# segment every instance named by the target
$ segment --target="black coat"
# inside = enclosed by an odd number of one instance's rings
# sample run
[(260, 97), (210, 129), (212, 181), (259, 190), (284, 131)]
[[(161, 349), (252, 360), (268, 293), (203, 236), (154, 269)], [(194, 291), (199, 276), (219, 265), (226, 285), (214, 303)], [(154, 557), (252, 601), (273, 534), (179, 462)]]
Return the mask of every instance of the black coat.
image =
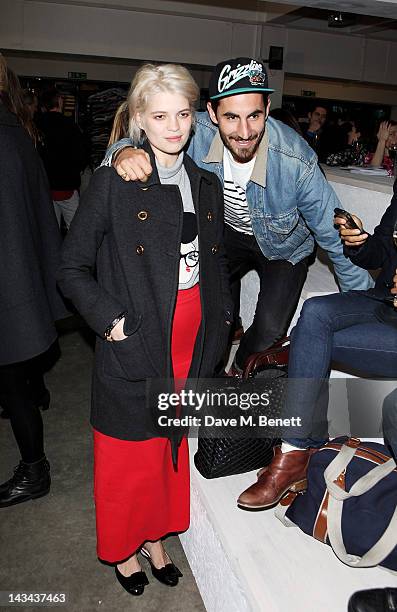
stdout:
[[(344, 248), (345, 253), (351, 260), (356, 265), (367, 270), (372, 270), (381, 269), (377, 277), (374, 289), (368, 291), (367, 293), (375, 297), (391, 299), (390, 286), (392, 279), (396, 273), (397, 265), (397, 246), (394, 244), (392, 235), (394, 226), (397, 222), (397, 179), (393, 189), (394, 193), (390, 204), (383, 215), (379, 225), (375, 228), (374, 232), (360, 248)], [(378, 312), (379, 319), (392, 324), (397, 327), (397, 311), (391, 303), (380, 305)]]
[(18, 121), (15, 115), (9, 112), (0, 101), (0, 290), (0, 366), (29, 359), (44, 352), (56, 339), (54, 320), (67, 315), (56, 287), (55, 276), (59, 261), (61, 238), (49, 191), (48, 181), (41, 161), (28, 134)]
[[(123, 181), (113, 168), (101, 167), (94, 174), (65, 240), (58, 282), (65, 296), (69, 297), (97, 335), (93, 385), (91, 424), (100, 432), (120, 439), (135, 440), (148, 439), (159, 434), (153, 427), (151, 408), (146, 405), (145, 378), (173, 378), (170, 352), (172, 323), (178, 285), (183, 209), (179, 188), (174, 185), (161, 185), (156, 170), (146, 184)], [(190, 180), (198, 226), (200, 261), (200, 289), (202, 309), (202, 321), (195, 345), (189, 377), (211, 377), (225, 350), (228, 338), (232, 308), (229, 287), (228, 269), (223, 248), (223, 198), (221, 185), (215, 175), (199, 168), (186, 154), (184, 164)], [(104, 339), (104, 332), (111, 322), (123, 311), (127, 311), (124, 332), (129, 338), (120, 342), (109, 342)], [(155, 165), (153, 154), (148, 147), (153, 169)]]

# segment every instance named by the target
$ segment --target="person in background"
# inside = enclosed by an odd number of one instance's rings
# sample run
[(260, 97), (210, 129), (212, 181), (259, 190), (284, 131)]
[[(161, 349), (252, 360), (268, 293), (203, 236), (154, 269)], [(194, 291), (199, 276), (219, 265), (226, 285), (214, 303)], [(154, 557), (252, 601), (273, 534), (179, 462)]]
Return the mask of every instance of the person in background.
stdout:
[(308, 123), (300, 123), (303, 134), (303, 136), (308, 143), (317, 154), (320, 161), (322, 161), (323, 147), (321, 142), (327, 118), (328, 110), (323, 106), (314, 104), (308, 114)]
[(384, 121), (380, 124), (377, 135), (378, 142), (374, 152), (367, 155), (365, 163), (376, 167), (380, 166), (388, 170), (390, 174), (393, 172), (394, 158), (390, 156), (390, 150), (397, 148), (397, 122), (393, 120), (389, 121)]
[[(208, 113), (198, 113), (195, 129), (188, 151), (198, 165), (216, 173), (223, 185), (225, 208), (225, 243), (231, 270), (231, 279), (233, 286), (247, 269), (256, 269), (260, 279), (260, 288), (253, 322), (242, 337), (230, 374), (240, 376), (250, 355), (268, 348), (285, 335), (296, 308), (307, 273), (308, 259), (313, 252), (315, 239), (333, 261), (342, 291), (368, 288), (372, 282), (368, 274), (355, 266), (345, 258), (339, 238), (332, 226), (334, 208), (341, 206), (334, 192), (320, 171), (315, 154), (302, 137), (287, 125), (268, 116), (270, 106), (268, 77), (264, 64), (252, 58), (235, 58), (220, 63), (215, 67), (210, 79)], [(114, 164), (119, 175), (127, 181), (147, 178), (153, 169), (146, 152), (131, 148), (131, 141), (126, 139), (112, 145), (103, 164)], [(233, 321), (237, 321), (240, 304), (236, 299)]]
[(38, 97), (32, 90), (25, 89), (23, 92), (23, 102), (26, 109), (31, 120), (31, 123), (35, 132), (34, 138), (36, 147), (41, 157), (42, 156), (43, 148), (43, 136), (37, 126), (39, 120), (40, 112), (38, 106)]
[(368, 143), (369, 137), (368, 130), (364, 122), (360, 118), (353, 121), (344, 123), (339, 129), (345, 133), (345, 144), (339, 151), (329, 154), (326, 159), (326, 164), (332, 166), (345, 166), (352, 165), (363, 166), (366, 162), (369, 152), (369, 147)]
[(50, 468), (44, 452), (43, 427), (40, 406), (48, 408), (49, 396), (43, 380), (42, 360), (56, 340), (57, 334), (54, 321), (66, 316), (65, 308), (56, 288), (55, 273), (58, 263), (61, 238), (54, 213), (45, 171), (34, 145), (34, 131), (23, 103), (22, 93), (16, 75), (7, 68), (4, 58), (0, 56), (0, 225), (1, 229), (0, 252), (0, 336), (0, 402), (10, 419), (12, 430), (21, 454), (21, 459), (11, 478), (0, 485), (0, 509), (46, 495), (50, 488)]
[(26, 88), (23, 92), (23, 100), (24, 104), (27, 109), (29, 114), (32, 121), (34, 121), (38, 110), (38, 98), (36, 94), (32, 91)]
[[(31, 108), (25, 104), (25, 91), (22, 89), (17, 75), (7, 66), (6, 69), (6, 86), (2, 94), (3, 100), (7, 105), (8, 109), (16, 115), (19, 121), (28, 133), (37, 149), (40, 147), (40, 136), (32, 117)], [(31, 365), (30, 372), (29, 386), (35, 405), (42, 408), (43, 410), (48, 409), (50, 401), (50, 395), (45, 386), (43, 373), (47, 367), (43, 365), (46, 359), (39, 357), (34, 360)], [(9, 418), (8, 410), (3, 406), (0, 415), (4, 420)]]
[(24, 98), (24, 93), (20, 85), (18, 77), (10, 68), (6, 66), (4, 58), (2, 58), (2, 70), (7, 71), (4, 77), (4, 88), (2, 91), (2, 98), (3, 102), (11, 112), (17, 116), (19, 121), (32, 139), (35, 145), (37, 145), (37, 131), (32, 119), (30, 109), (25, 105)]
[(186, 68), (171, 64), (156, 66), (146, 63), (135, 75), (126, 101), (117, 112), (110, 143), (127, 135), (148, 154), (154, 172), (147, 184), (125, 182), (112, 167), (101, 167), (94, 174), (64, 243), (62, 262), (58, 273), (59, 285), (97, 335), (95, 357), (91, 422), (94, 428), (95, 496), (97, 526), (97, 550), (99, 559), (115, 566), (116, 579), (131, 595), (142, 595), (148, 580), (139, 563), (138, 551), (150, 561), (153, 576), (167, 586), (176, 586), (181, 575), (164, 550), (162, 540), (167, 534), (185, 531), (189, 525), (189, 463), (187, 439), (179, 432), (160, 431), (156, 424), (159, 413), (153, 415), (145, 379), (157, 377), (166, 381), (164, 391), (180, 390), (186, 378), (211, 377), (223, 359), (231, 324), (232, 303), (229, 289), (227, 264), (223, 244), (223, 202), (221, 186), (215, 175), (200, 168), (182, 151), (191, 134), (194, 117), (194, 104), (199, 96), (199, 88)]
[(292, 128), (297, 133), (302, 136), (304, 135), (302, 131), (301, 126), (296, 118), (289, 110), (282, 108), (270, 109), (269, 116), (270, 116), (279, 121)]
[[(301, 417), (302, 428), (290, 429), (288, 437), (283, 438), (281, 446), (275, 448), (272, 463), (258, 473), (258, 480), (239, 496), (238, 505), (245, 509), (265, 509), (274, 505), (290, 490), (305, 490), (308, 463), (313, 452), (327, 442), (327, 390), (332, 361), (376, 377), (397, 378), (397, 249), (393, 241), (393, 233), (397, 218), (397, 181), (394, 182), (394, 196), (372, 236), (364, 231), (362, 221), (353, 215), (354, 220), (360, 229), (348, 229), (344, 218), (335, 217), (344, 246), (345, 255), (358, 266), (367, 270), (380, 269), (375, 286), (367, 291), (355, 291), (310, 298), (305, 301), (297, 324), (292, 333), (288, 372), (289, 385), (287, 391), (286, 414)], [(386, 438), (390, 445), (393, 453), (397, 457), (396, 417), (389, 414), (395, 404), (391, 397), (384, 407)]]
[(55, 212), (60, 226), (62, 216), (68, 230), (79, 203), (79, 190), (81, 182), (81, 174), (88, 162), (88, 150), (82, 134), (79, 128), (72, 119), (63, 115), (63, 95), (53, 88), (44, 92), (41, 99), (41, 103), (47, 111), (42, 113), (38, 119), (38, 127), (43, 139), (43, 143), (40, 152), (48, 175)]

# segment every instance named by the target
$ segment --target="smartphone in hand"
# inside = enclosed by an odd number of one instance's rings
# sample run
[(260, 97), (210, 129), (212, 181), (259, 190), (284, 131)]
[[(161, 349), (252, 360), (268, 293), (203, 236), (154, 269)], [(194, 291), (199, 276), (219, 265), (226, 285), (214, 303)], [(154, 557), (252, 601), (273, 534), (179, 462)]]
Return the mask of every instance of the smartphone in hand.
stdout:
[(340, 217), (346, 219), (346, 222), (345, 227), (348, 229), (358, 229), (360, 230), (360, 234), (364, 234), (366, 232), (358, 226), (355, 222), (351, 214), (347, 211), (343, 209), (337, 208), (335, 208), (334, 211), (335, 217)]

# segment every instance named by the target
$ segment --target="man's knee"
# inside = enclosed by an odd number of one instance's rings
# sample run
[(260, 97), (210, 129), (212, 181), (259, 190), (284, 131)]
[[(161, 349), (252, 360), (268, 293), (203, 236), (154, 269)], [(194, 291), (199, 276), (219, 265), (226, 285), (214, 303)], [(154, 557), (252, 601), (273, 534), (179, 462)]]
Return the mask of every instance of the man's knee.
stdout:
[(338, 311), (333, 296), (329, 295), (324, 296), (318, 296), (307, 299), (304, 303), (300, 314), (299, 323), (303, 322), (309, 324), (310, 327), (316, 320), (327, 324)]

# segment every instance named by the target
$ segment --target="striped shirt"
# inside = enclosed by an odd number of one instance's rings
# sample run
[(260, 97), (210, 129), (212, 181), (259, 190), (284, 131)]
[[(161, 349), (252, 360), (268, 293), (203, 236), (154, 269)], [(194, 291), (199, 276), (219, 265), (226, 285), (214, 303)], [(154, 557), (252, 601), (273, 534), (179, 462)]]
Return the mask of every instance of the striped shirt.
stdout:
[(246, 186), (250, 178), (255, 162), (255, 157), (249, 162), (241, 164), (234, 161), (229, 151), (224, 147), (223, 165), (224, 167), (224, 192), (225, 222), (235, 230), (242, 233), (253, 235), (248, 205), (246, 197)]

